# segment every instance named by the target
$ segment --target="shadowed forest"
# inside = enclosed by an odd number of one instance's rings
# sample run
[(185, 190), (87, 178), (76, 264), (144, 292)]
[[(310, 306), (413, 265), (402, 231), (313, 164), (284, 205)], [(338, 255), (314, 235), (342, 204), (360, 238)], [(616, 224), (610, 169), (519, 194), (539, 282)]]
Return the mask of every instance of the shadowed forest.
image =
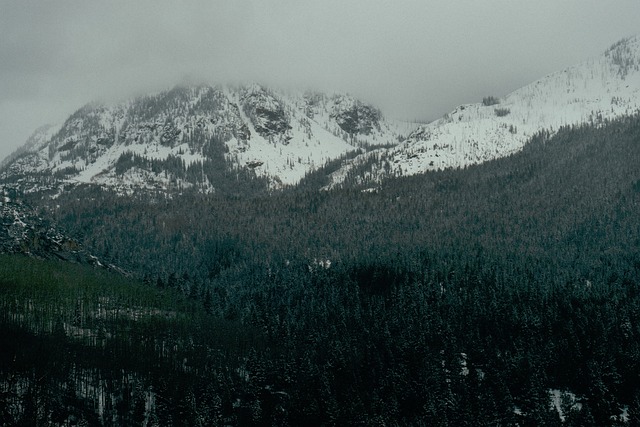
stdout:
[(630, 117), (601, 125), (563, 128), (556, 135), (538, 134), (520, 153), (481, 165), (362, 185), (348, 182), (340, 189), (318, 192), (333, 164), (307, 177), (300, 186), (267, 195), (247, 174), (236, 185), (255, 189), (240, 195), (230, 190), (208, 195), (186, 192), (168, 196), (145, 192), (126, 198), (96, 187), (80, 187), (54, 200), (23, 195), (24, 200), (46, 213), (96, 255), (132, 273), (128, 277), (81, 265), (9, 255), (0, 257), (0, 425), (260, 425), (591, 426), (640, 424), (640, 117)]

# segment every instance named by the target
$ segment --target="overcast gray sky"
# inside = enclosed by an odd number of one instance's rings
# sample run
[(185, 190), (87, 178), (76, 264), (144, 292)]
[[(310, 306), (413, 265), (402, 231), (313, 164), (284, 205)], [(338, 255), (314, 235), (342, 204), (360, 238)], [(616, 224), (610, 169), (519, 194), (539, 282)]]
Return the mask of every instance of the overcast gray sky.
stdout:
[(270, 84), (347, 91), (380, 107), (387, 116), (408, 119), (435, 119), (462, 102), (475, 102), (489, 94), (501, 96), (540, 77), (599, 54), (618, 39), (640, 33), (640, 0), (441, 0), (282, 0), (176, 1), (0, 0), (0, 158), (4, 158), (27, 138), (38, 125), (61, 121), (82, 105), (94, 99), (115, 100), (150, 91), (165, 89), (181, 82), (261, 81)]

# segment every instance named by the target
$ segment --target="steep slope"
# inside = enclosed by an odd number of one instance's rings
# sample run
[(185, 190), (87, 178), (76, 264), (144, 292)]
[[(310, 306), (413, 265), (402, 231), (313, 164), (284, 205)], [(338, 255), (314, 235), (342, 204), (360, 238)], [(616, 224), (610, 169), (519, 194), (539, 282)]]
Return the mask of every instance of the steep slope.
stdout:
[(607, 120), (635, 113), (640, 107), (640, 36), (619, 41), (609, 48), (602, 56), (549, 75), (500, 99), (488, 96), (481, 103), (461, 105), (437, 121), (420, 127), (410, 134), (402, 144), (388, 149), (366, 153), (346, 164), (333, 175), (333, 186), (351, 178), (357, 182), (378, 181), (388, 176), (414, 175), (429, 170), (466, 166), (509, 155), (522, 149), (531, 137), (542, 130), (547, 130), (554, 134), (561, 126), (588, 123), (600, 124)]
[(8, 165), (23, 155), (41, 150), (44, 146), (60, 129), (60, 125), (46, 124), (36, 129), (23, 145), (0, 162), (0, 169), (1, 169)]
[(113, 265), (102, 262), (95, 256), (86, 251), (80, 243), (63, 232), (56, 224), (40, 215), (30, 206), (16, 198), (15, 192), (4, 188), (0, 188), (0, 222), (2, 226), (0, 230), (0, 253), (19, 254), (39, 259), (58, 259), (70, 262), (99, 267), (114, 271), (126, 275), (124, 271)]
[(359, 148), (396, 144), (401, 132), (407, 132), (407, 126), (385, 120), (377, 109), (343, 94), (295, 93), (279, 92), (255, 84), (241, 87), (177, 87), (172, 90), (114, 105), (90, 104), (77, 111), (51, 136), (34, 136), (32, 140), (7, 161), (0, 178), (28, 192), (73, 183), (89, 183), (103, 185), (128, 193), (136, 189), (178, 189), (194, 187), (204, 192), (217, 191), (229, 182), (258, 177), (272, 188), (296, 183), (309, 172), (329, 161)]

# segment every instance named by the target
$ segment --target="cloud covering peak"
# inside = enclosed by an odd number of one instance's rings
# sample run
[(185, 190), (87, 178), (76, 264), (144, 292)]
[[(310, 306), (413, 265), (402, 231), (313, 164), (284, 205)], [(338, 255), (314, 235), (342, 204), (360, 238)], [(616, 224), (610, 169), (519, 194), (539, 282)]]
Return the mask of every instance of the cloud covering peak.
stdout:
[(405, 119), (434, 119), (461, 102), (472, 102), (488, 94), (502, 95), (541, 76), (598, 54), (619, 38), (639, 32), (636, 17), (640, 15), (640, 2), (628, 0), (606, 2), (562, 1), (517, 2), (502, 0), (445, 2), (409, 0), (394, 2), (371, 0), (333, 1), (255, 0), (170, 2), (149, 0), (97, 2), (63, 0), (54, 2), (30, 0), (18, 2), (0, 1), (0, 155), (4, 157), (42, 123), (61, 120), (83, 104), (94, 99), (114, 100), (166, 88), (181, 82), (225, 83), (250, 80), (275, 85), (346, 91), (380, 106), (387, 115)]

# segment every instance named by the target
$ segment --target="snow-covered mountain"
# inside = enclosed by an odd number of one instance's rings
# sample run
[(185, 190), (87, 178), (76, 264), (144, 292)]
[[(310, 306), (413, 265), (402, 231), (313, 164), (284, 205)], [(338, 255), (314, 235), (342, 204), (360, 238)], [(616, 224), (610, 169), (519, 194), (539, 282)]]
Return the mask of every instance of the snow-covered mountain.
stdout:
[(636, 113), (640, 108), (640, 35), (617, 42), (601, 56), (552, 74), (500, 98), (488, 96), (478, 103), (461, 105), (440, 119), (421, 126), (385, 119), (379, 110), (347, 95), (273, 90), (260, 85), (177, 87), (171, 90), (113, 105), (90, 104), (77, 111), (61, 126), (40, 129), (27, 143), (0, 165), (0, 180), (28, 192), (78, 183), (94, 183), (127, 192), (142, 188), (162, 190), (192, 187), (204, 192), (214, 192), (231, 182), (254, 176), (262, 178), (272, 188), (296, 184), (306, 175), (331, 161), (361, 150), (361, 154), (343, 162), (332, 174), (330, 187), (346, 183), (378, 183), (387, 177), (412, 175), (431, 170), (477, 164), (519, 151), (532, 136), (543, 130), (553, 133), (562, 126), (588, 123), (599, 124), (606, 120)]
[(74, 113), (62, 126), (41, 129), (20, 149), (4, 162), (0, 179), (18, 185), (26, 192), (73, 183), (95, 183), (128, 192), (138, 189), (162, 189), (195, 187), (205, 192), (216, 191), (222, 179), (243, 174), (266, 178), (271, 187), (295, 184), (311, 171), (354, 150), (398, 144), (401, 135), (409, 133), (412, 125), (385, 120), (379, 110), (344, 94), (296, 93), (272, 90), (257, 84), (239, 87), (215, 86), (177, 87), (169, 91), (113, 105), (89, 104)]
[(605, 120), (635, 113), (640, 109), (640, 36), (618, 41), (601, 56), (552, 74), (515, 91), (500, 99), (489, 96), (478, 103), (461, 105), (437, 121), (421, 126), (411, 133), (403, 143), (391, 148), (371, 151), (344, 163), (332, 176), (333, 186), (349, 180), (361, 183), (378, 182), (389, 176), (402, 176), (418, 174), (430, 170), (471, 165), (506, 156), (522, 149), (531, 137), (543, 129), (553, 133), (561, 126), (588, 123), (600, 124)]
[(42, 149), (47, 142), (60, 130), (60, 125), (46, 124), (36, 129), (23, 145), (0, 162), (0, 170), (20, 157), (26, 154), (36, 152)]

